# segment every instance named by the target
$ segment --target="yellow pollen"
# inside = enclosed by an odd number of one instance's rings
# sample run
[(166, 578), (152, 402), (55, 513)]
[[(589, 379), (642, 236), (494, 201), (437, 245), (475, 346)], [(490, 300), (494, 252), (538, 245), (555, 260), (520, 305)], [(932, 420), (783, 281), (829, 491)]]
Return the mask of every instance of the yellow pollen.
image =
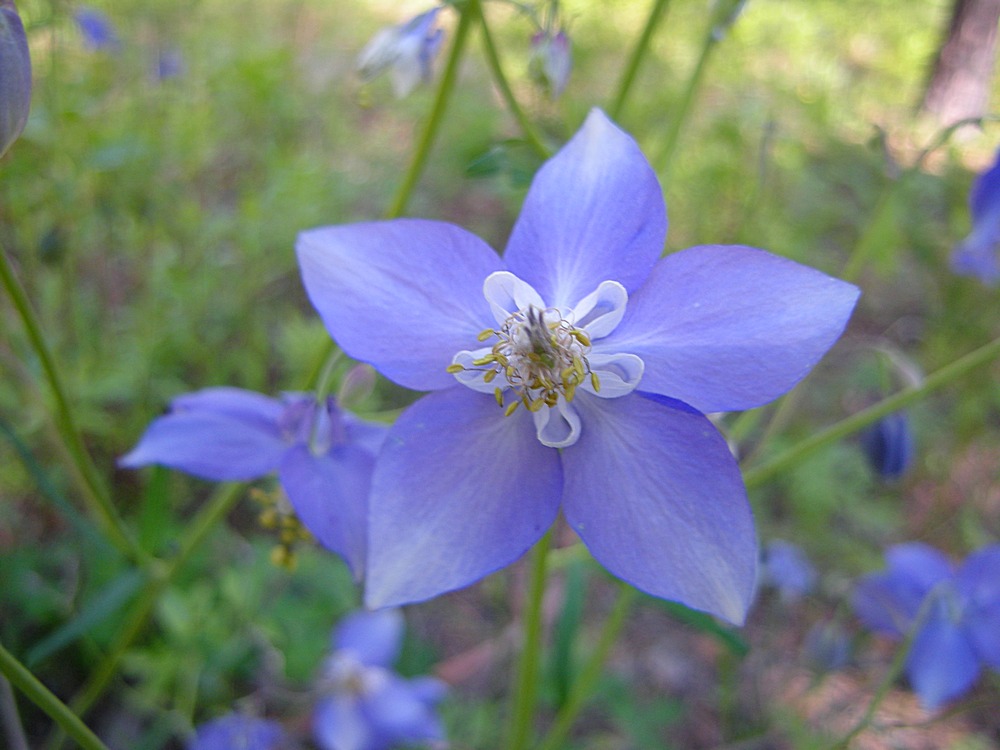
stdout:
[(492, 329), (485, 329), (477, 335), (477, 340), (481, 342), (485, 341), (497, 333)]
[(446, 368), (446, 371), (451, 374), (456, 374), (465, 370), (465, 368), (460, 364), (455, 363), (450, 365)]
[(598, 377), (595, 372), (591, 371), (590, 376), (592, 386), (595, 392), (600, 392), (600, 382)]
[(497, 386), (494, 390), (495, 399), (500, 407), (503, 407), (503, 394), (502, 390)]
[(512, 415), (517, 408), (521, 402), (519, 401), (515, 401), (509, 404), (505, 410), (504, 415), (508, 416)]

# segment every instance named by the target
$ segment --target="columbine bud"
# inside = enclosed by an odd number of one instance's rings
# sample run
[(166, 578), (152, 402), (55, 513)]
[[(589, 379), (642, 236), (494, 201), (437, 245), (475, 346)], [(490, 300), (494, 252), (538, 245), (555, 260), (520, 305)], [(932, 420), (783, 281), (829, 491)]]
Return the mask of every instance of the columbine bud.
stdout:
[(4, 154), (24, 129), (29, 113), (31, 93), (31, 65), (25, 30), (12, 0), (0, 0), (0, 157)]
[(82, 7), (75, 12), (74, 17), (83, 39), (86, 47), (93, 51), (118, 52), (121, 47), (121, 42), (113, 24), (104, 13), (94, 8)]
[(433, 27), (440, 6), (417, 16), (403, 24), (382, 29), (368, 42), (359, 55), (356, 69), (363, 80), (368, 81), (387, 69), (391, 69), (393, 88), (398, 98), (406, 97), (419, 83), (431, 80), (431, 65), (443, 38), (443, 29)]
[(540, 31), (533, 36), (531, 44), (531, 56), (529, 62), (529, 72), (533, 78), (549, 91), (552, 98), (556, 98), (561, 94), (568, 82), (572, 68), (572, 60), (571, 43), (565, 31), (561, 30), (554, 34), (547, 31)]
[(870, 465), (884, 479), (897, 479), (905, 473), (913, 461), (914, 453), (914, 441), (908, 418), (905, 412), (896, 412), (886, 416), (861, 435), (861, 443)]
[(337, 402), (342, 408), (353, 409), (372, 394), (376, 380), (376, 372), (369, 364), (358, 364), (350, 369), (341, 381), (337, 396)]

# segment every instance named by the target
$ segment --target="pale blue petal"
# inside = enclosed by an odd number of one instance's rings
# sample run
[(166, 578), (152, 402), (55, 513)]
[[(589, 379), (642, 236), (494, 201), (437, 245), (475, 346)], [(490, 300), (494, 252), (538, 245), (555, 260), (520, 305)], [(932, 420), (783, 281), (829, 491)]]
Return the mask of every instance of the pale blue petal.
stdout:
[(860, 580), (853, 595), (853, 606), (856, 614), (869, 628), (887, 635), (901, 636), (909, 629), (926, 596), (934, 587), (950, 578), (952, 572), (949, 560), (941, 553), (928, 545), (914, 542), (891, 547), (886, 553), (887, 571), (867, 575)]
[[(248, 390), (226, 386), (206, 388), (195, 392), (180, 395), (171, 401), (171, 412), (197, 412), (210, 413), (231, 417), (265, 430), (274, 430), (280, 423), (287, 406), (285, 402)], [(296, 398), (303, 398), (306, 394), (287, 394)]]
[(378, 746), (368, 723), (360, 712), (357, 699), (352, 696), (335, 694), (317, 703), (313, 723), (313, 732), (317, 745), (323, 750), (376, 750)]
[(906, 673), (915, 691), (926, 708), (934, 709), (946, 702), (958, 697), (969, 690), (978, 677), (981, 668), (972, 646), (962, 631), (951, 619), (944, 602), (935, 604), (927, 622), (914, 639), (906, 665)]
[(995, 544), (983, 548), (969, 555), (956, 573), (956, 588), (965, 601), (964, 626), (982, 661), (996, 669), (1000, 669), (1000, 544)]
[(363, 665), (387, 668), (391, 668), (399, 656), (404, 634), (405, 622), (401, 611), (393, 607), (379, 610), (354, 612), (343, 618), (334, 631), (333, 646), (335, 651), (351, 651)]
[(407, 409), (392, 427), (376, 466), (370, 501), (369, 559), (367, 569), (366, 604), (377, 607), (423, 600), (472, 583), (517, 559), (546, 531), (557, 515), (561, 486), (559, 453), (538, 443), (530, 414), (522, 409), (507, 418), (492, 397), (458, 386), (448, 390), (429, 394)]
[(276, 469), (288, 446), (281, 438), (276, 427), (268, 429), (257, 423), (218, 413), (194, 411), (181, 411), (157, 418), (152, 422), (136, 447), (118, 461), (121, 466), (131, 468), (152, 464), (161, 464), (206, 479), (218, 481), (245, 481), (265, 475)]
[(978, 176), (974, 182), (969, 197), (970, 212), (974, 224), (982, 221), (986, 216), (1000, 207), (1000, 150), (998, 150), (993, 164), (989, 169)]
[(359, 447), (373, 456), (378, 454), (388, 432), (389, 426), (385, 424), (361, 419), (347, 412), (341, 412), (341, 417), (346, 429), (346, 437), (348, 442)]
[(666, 211), (660, 187), (653, 171), (634, 140), (611, 122), (600, 110), (593, 109), (581, 129), (535, 176), (503, 257), (510, 270), (534, 287), (549, 306), (566, 308), (574, 305), (608, 279), (621, 282), (630, 293), (641, 285), (662, 251), (667, 229)]
[(374, 461), (372, 454), (354, 445), (334, 446), (328, 453), (316, 456), (305, 445), (298, 445), (288, 451), (280, 464), (279, 479), (299, 519), (324, 547), (342, 556), (357, 579), (361, 579), (366, 553), (367, 523), (367, 502)]
[(194, 738), (187, 744), (187, 750), (278, 750), (287, 746), (288, 737), (281, 726), (275, 722), (241, 714), (231, 713), (198, 726)]
[(413, 690), (407, 681), (391, 676), (378, 690), (364, 699), (362, 706), (362, 711), (372, 726), (375, 734), (389, 746), (444, 739), (444, 732), (441, 723), (433, 711), (417, 692)]
[(895, 575), (908, 578), (915, 587), (926, 592), (941, 582), (953, 576), (953, 565), (947, 556), (929, 545), (919, 542), (911, 542), (892, 546), (886, 552), (886, 559), (889, 570)]
[(502, 268), (500, 258), (483, 241), (456, 226), (436, 221), (402, 219), (391, 221), (319, 228), (300, 233), (296, 247), (306, 292), (333, 337), (349, 356), (368, 363), (399, 384), (415, 390), (434, 390), (455, 385), (454, 377), (446, 372), (455, 353), (476, 344), (476, 335), (494, 322), (483, 292), (483, 282), (489, 274)]
[(843, 332), (860, 290), (815, 270), (754, 248), (738, 246), (701, 246), (675, 253), (659, 261), (645, 285), (630, 297), (624, 320), (607, 338), (594, 342), (594, 352), (629, 352), (643, 358), (645, 368), (639, 390), (679, 399), (706, 413), (754, 408), (784, 394), (807, 374)]
[(706, 417), (677, 402), (632, 394), (611, 401), (580, 394), (574, 401), (584, 421), (579, 442), (563, 451), (565, 516), (592, 553), (610, 572), (650, 594), (715, 614), (737, 624), (743, 621), (753, 595), (757, 560), (757, 547), (751, 512), (739, 470), (724, 439)]

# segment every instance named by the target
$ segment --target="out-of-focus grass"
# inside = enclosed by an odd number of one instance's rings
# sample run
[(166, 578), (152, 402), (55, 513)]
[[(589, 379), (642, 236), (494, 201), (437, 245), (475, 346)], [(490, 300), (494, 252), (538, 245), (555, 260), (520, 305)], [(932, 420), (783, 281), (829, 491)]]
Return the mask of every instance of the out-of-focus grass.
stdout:
[[(65, 3), (22, 0), (37, 73), (32, 118), (22, 139), (0, 165), (0, 236), (34, 302), (66, 379), (88, 445), (113, 481), (118, 506), (155, 552), (168, 552), (208, 486), (178, 475), (115, 472), (114, 463), (174, 394), (222, 383), (269, 392), (297, 387), (315, 365), (327, 339), (299, 285), (292, 246), (298, 230), (327, 223), (376, 219), (389, 201), (431, 100), (429, 89), (397, 102), (384, 79), (362, 87), (353, 75), (353, 58), (371, 33), (425, 4), (315, 2), (311, 0), (124, 2), (104, 6), (124, 43), (119, 53), (89, 51), (82, 45)], [(899, 6), (896, 0), (753, 0), (715, 52), (680, 142), (666, 192), (671, 222), (668, 249), (713, 242), (740, 242), (765, 248), (838, 274), (896, 170), (873, 135), (882, 126), (893, 156), (906, 167), (933, 131), (911, 116), (949, 8), (943, 0)], [(220, 710), (268, 678), (307, 681), (325, 649), (332, 617), (348, 606), (351, 588), (338, 561), (310, 552), (293, 576), (272, 569), (247, 501), (217, 533), (158, 610), (158, 633), (131, 651), (126, 666), (136, 686), (119, 694), (139, 716), (170, 708), (174, 730)], [(882, 543), (917, 536), (958, 551), (1000, 536), (988, 483), (996, 478), (1000, 405), (996, 365), (914, 410), (918, 464), (901, 484), (879, 484), (850, 442), (823, 452), (755, 497), (762, 535), (796, 539), (839, 581), (877, 564)], [(972, 166), (985, 164), (997, 139), (995, 127), (947, 147), (899, 194), (892, 219), (877, 237), (878, 264), (863, 275), (864, 296), (849, 336), (814, 377), (779, 447), (880, 395), (870, 345), (892, 346), (932, 371), (999, 333), (995, 293), (947, 273), (947, 253), (969, 227), (965, 202)], [(85, 542), (10, 440), (0, 440), (0, 551), (3, 642), (26, 650), (72, 618), (122, 574), (122, 563)], [(459, 222), (502, 248), (526, 186), (509, 174), (472, 179), (466, 168), (499, 141), (519, 134), (493, 90), (474, 44), (430, 163), (409, 206), (410, 214)], [(574, 76), (562, 101), (551, 103), (526, 80), (529, 27), (506, 7), (488, 4), (515, 93), (555, 143), (569, 135), (592, 106), (607, 104), (650, 2), (614, 0), (566, 1), (575, 56)], [(657, 152), (706, 30), (707, 2), (673, 0), (621, 121), (651, 155)], [(74, 497), (48, 418), (48, 396), (12, 308), (0, 301), (0, 412), (58, 494)], [(82, 640), (35, 666), (51, 684), (71, 695), (111, 640), (121, 614), (113, 613)], [(678, 721), (671, 702), (632, 732), (635, 744), (652, 747), (659, 728)], [(465, 725), (470, 741), (495, 721), (495, 696), (486, 696)], [(183, 61), (180, 75), (160, 82), (152, 74), (158, 52), (174, 49)], [(608, 702), (605, 724), (629, 723), (645, 703)], [(397, 406), (405, 396), (384, 387), (380, 404)], [(430, 647), (418, 644), (414, 663), (425, 667)], [(170, 657), (188, 652), (198, 674)]]

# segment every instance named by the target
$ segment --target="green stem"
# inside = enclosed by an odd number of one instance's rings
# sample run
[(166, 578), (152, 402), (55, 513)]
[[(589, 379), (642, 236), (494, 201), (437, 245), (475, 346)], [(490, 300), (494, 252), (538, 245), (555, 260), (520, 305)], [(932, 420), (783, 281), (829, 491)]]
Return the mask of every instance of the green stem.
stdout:
[(517, 121), (528, 143), (540, 157), (545, 158), (551, 157), (551, 152), (542, 139), (537, 129), (517, 102), (512, 89), (502, 69), (500, 59), (479, 0), (470, 0), (469, 8), (478, 18), (481, 29), (485, 53), (495, 82), (510, 112)]
[(144, 565), (150, 557), (139, 547), (115, 509), (108, 491), (101, 479), (85, 448), (56, 365), (45, 339), (39, 322), (4, 250), (0, 247), (0, 280), (7, 291), (22, 322), (31, 345), (38, 358), (56, 403), (55, 419), (60, 435), (69, 455), (85, 501), (112, 543), (127, 556)]
[(84, 722), (40, 682), (37, 678), (0, 644), (0, 672), (30, 700), (50, 717), (84, 750), (109, 750)]
[(930, 393), (954, 381), (975, 369), (991, 362), (1000, 354), (1000, 337), (929, 375), (919, 387), (909, 388), (886, 398), (866, 409), (850, 416), (800, 442), (772, 459), (746, 471), (744, 477), (746, 487), (751, 488), (762, 484), (818, 449), (859, 431), (892, 413), (919, 401)]
[(669, 0), (655, 0), (641, 35), (632, 51), (619, 83), (616, 95), (609, 109), (609, 115), (613, 120), (617, 120), (624, 106), (627, 97), (630, 92), (642, 60), (648, 50), (651, 39), (669, 3)]
[[(160, 597), (215, 526), (233, 508), (246, 485), (235, 483), (228, 483), (219, 487), (186, 530), (186, 534), (182, 537), (177, 555), (167, 565), (156, 568), (141, 596), (134, 604), (123, 627), (108, 654), (91, 674), (90, 679), (70, 703), (74, 712), (81, 717), (85, 716), (104, 692), (117, 672), (124, 655), (145, 629)], [(50, 740), (47, 747), (54, 748), (60, 746), (63, 738), (58, 734)]]
[(479, 0), (470, 0), (471, 5), (459, 9), (460, 17), (451, 49), (432, 107), (431, 113), (419, 140), (408, 169), (386, 214), (386, 218), (397, 218), (402, 215), (413, 189), (423, 170), (444, 115), (450, 95), (453, 90), (458, 68), (475, 12), (474, 7)]
[(575, 720), (586, 701), (592, 694), (602, 671), (607, 658), (619, 634), (637, 594), (636, 590), (630, 586), (622, 584), (621, 590), (613, 608), (606, 621), (597, 643), (574, 684), (566, 703), (557, 716), (553, 725), (536, 750), (557, 750), (565, 740)]
[(531, 740), (537, 695), (538, 671), (540, 660), (542, 621), (542, 602), (545, 588), (547, 559), (553, 532), (551, 528), (539, 541), (532, 553), (530, 577), (523, 620), (524, 637), (518, 662), (516, 688), (513, 700), (508, 746), (509, 750), (525, 750)]

